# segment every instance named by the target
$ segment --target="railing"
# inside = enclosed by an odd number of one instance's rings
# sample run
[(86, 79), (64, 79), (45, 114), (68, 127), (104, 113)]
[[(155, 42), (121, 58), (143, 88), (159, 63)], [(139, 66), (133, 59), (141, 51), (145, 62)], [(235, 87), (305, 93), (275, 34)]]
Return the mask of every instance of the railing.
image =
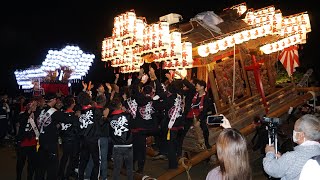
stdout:
[(306, 73), (304, 75), (300, 81), (297, 85), (297, 87), (304, 87), (308, 86), (308, 81), (313, 72), (313, 70), (312, 69), (308, 69)]

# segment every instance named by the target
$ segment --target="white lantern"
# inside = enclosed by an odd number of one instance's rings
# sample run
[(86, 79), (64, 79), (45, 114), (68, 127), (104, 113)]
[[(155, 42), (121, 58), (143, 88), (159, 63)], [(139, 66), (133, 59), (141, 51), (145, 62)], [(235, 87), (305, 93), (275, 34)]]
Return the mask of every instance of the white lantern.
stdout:
[(307, 32), (311, 32), (311, 28), (309, 16), (307, 13), (305, 13), (301, 15), (301, 20), (303, 23), (304, 25), (305, 23), (306, 29)]
[(228, 47), (227, 41), (224, 39), (220, 39), (222, 40), (218, 40), (217, 42), (219, 46), (219, 51), (221, 51), (227, 49)]
[(159, 53), (159, 48), (160, 50), (159, 46), (160, 38), (159, 39), (160, 34), (159, 25), (158, 23), (154, 23), (153, 25), (152, 23), (151, 30), (152, 28), (151, 33), (151, 44), (152, 42), (151, 48), (153, 53)]
[(133, 44), (135, 45), (139, 45), (140, 47), (143, 43), (143, 41), (144, 31), (145, 25), (142, 19), (136, 19), (135, 22), (134, 29)]
[(240, 32), (235, 34), (234, 33), (235, 44), (240, 44), (244, 42), (244, 37), (242, 33)]
[(125, 22), (126, 24), (126, 30), (127, 32), (126, 37), (133, 38), (134, 34), (134, 28), (135, 30), (134, 25), (135, 27), (136, 14), (133, 12), (128, 12), (126, 13), (127, 17), (127, 18)]
[(175, 60), (178, 60), (182, 58), (181, 56), (182, 54), (182, 48), (181, 37), (181, 33), (179, 32), (172, 32), (171, 35), (171, 52), (170, 57)]
[(169, 23), (167, 22), (160, 22), (159, 25), (159, 45), (160, 49), (167, 49), (170, 45), (170, 36)]
[(184, 68), (192, 68), (193, 61), (192, 54), (192, 43), (190, 42), (184, 42), (182, 46), (182, 59), (181, 66)]
[(207, 57), (209, 55), (210, 51), (209, 52), (209, 47), (205, 44), (206, 45), (201, 45), (197, 47), (198, 53), (201, 57)]
[(217, 48), (217, 42), (210, 42), (212, 43), (208, 43), (208, 46), (210, 54), (214, 54), (218, 52), (219, 50), (219, 48)]
[(233, 47), (235, 44), (235, 39), (233, 35), (229, 36), (228, 35), (225, 39), (224, 37), (225, 41), (227, 41), (228, 48), (229, 47)]

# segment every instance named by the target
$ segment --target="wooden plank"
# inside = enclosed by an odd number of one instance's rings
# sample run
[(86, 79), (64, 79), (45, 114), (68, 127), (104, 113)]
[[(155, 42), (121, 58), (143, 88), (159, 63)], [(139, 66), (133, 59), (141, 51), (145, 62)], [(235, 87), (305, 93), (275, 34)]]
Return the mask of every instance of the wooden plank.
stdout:
[[(213, 94), (214, 100), (217, 110), (217, 112), (216, 113), (220, 112), (221, 108), (221, 105), (219, 99), (219, 94), (217, 85), (212, 71), (208, 71), (208, 76), (210, 83), (211, 89)], [(207, 68), (208, 70), (210, 69), (208, 68)]]

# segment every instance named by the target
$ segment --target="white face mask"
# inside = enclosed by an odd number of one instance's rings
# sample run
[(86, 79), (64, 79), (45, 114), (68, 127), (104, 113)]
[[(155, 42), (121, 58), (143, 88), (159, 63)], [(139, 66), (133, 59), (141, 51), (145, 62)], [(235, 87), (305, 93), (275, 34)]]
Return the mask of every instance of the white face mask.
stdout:
[(301, 132), (298, 132), (294, 130), (293, 131), (293, 137), (292, 135), (293, 139), (293, 142), (296, 143), (297, 143), (298, 139), (296, 137), (297, 134)]

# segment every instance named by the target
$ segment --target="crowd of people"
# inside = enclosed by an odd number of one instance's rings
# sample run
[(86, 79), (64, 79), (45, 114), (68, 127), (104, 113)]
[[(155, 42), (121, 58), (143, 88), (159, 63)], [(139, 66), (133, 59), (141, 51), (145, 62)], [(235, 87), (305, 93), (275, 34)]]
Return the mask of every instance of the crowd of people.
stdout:
[[(148, 137), (154, 137), (154, 142), (160, 153), (156, 156), (166, 157), (168, 161), (168, 169), (178, 169), (178, 161), (182, 154), (183, 139), (197, 120), (203, 136), (205, 148), (210, 149), (208, 125), (206, 121), (208, 115), (215, 114), (211, 98), (206, 90), (206, 82), (195, 78), (189, 80), (178, 72), (174, 73), (180, 78), (175, 80), (170, 73), (166, 74), (167, 80), (162, 83), (157, 78), (154, 70), (151, 66), (147, 73), (142, 69), (134, 79), (129, 79), (125, 86), (118, 87), (119, 74), (117, 74), (113, 83), (98, 84), (95, 89), (92, 83), (81, 82), (83, 89), (76, 96), (68, 95), (47, 94), (28, 98), (22, 96), (10, 107), (7, 96), (2, 97), (2, 108), (0, 114), (1, 140), (14, 137), (16, 142), (17, 159), (16, 168), (16, 179), (21, 180), (24, 167), (27, 163), (27, 179), (44, 180), (64, 180), (72, 177), (79, 180), (88, 179), (96, 180), (111, 177), (108, 173), (108, 162), (112, 161), (113, 169), (112, 179), (120, 179), (120, 171), (125, 166), (127, 179), (133, 179), (134, 172), (143, 174), (147, 154), (146, 149)], [(320, 119), (307, 113), (295, 122), (293, 134), (293, 141), (298, 144), (293, 151), (280, 155), (271, 143), (265, 146), (265, 157), (263, 161), (264, 170), (271, 177), (285, 179), (303, 179), (303, 176), (311, 174), (306, 170), (302, 170), (304, 165), (315, 168), (315, 162), (320, 154)], [(252, 178), (246, 138), (236, 129), (232, 128), (227, 118), (222, 115), (224, 120), (221, 125), (224, 129), (219, 135), (216, 143), (219, 166), (209, 172), (206, 179), (231, 180), (247, 180)]]

